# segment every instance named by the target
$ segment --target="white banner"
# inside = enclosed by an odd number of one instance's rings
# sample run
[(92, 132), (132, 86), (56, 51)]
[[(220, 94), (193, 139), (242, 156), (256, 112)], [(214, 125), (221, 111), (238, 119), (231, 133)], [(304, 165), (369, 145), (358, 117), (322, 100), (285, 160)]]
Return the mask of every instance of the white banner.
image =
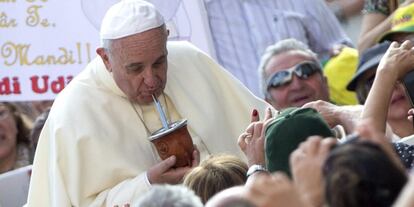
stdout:
[[(49, 100), (54, 98), (86, 65), (92, 59), (97, 55), (95, 51), (99, 44), (99, 26), (107, 9), (119, 0), (72, 0), (68, 1), (46, 0), (0, 0), (0, 101), (18, 101)], [(203, 50), (214, 56), (208, 24), (206, 19), (202, 0), (148, 0), (157, 6), (165, 17), (170, 33), (170, 40), (189, 40)]]

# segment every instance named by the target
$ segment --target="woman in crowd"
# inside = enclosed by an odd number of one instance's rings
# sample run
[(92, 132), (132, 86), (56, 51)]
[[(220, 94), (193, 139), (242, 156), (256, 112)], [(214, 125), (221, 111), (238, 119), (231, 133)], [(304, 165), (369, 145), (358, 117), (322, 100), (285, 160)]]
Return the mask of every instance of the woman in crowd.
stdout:
[(4, 102), (0, 102), (0, 173), (2, 173), (22, 167), (30, 165), (32, 161), (31, 144), (29, 137), (30, 132), (23, 121), (21, 115), (13, 104)]

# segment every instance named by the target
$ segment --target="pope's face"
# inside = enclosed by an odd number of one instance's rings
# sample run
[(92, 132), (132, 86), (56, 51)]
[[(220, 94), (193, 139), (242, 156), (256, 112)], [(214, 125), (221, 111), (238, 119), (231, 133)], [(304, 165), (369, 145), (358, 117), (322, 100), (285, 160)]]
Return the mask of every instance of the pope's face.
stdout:
[(167, 53), (166, 42), (168, 33), (163, 26), (134, 35), (112, 41), (112, 43), (108, 51), (101, 48), (98, 49), (98, 53), (104, 61), (107, 69), (111, 72), (115, 81), (118, 86), (127, 96), (131, 101), (140, 104), (148, 104), (153, 101), (152, 94), (154, 94), (158, 97), (163, 91), (166, 85), (167, 65)]

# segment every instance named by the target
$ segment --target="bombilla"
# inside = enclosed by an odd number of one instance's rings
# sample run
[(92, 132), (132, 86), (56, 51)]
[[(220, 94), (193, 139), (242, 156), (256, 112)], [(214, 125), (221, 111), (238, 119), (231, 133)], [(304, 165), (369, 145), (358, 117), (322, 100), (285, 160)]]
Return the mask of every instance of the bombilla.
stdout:
[(160, 116), (161, 121), (164, 129), (166, 130), (169, 129), (169, 125), (165, 114), (163, 109), (162, 108), (162, 107), (156, 96), (153, 93), (152, 97), (156, 106), (156, 108)]

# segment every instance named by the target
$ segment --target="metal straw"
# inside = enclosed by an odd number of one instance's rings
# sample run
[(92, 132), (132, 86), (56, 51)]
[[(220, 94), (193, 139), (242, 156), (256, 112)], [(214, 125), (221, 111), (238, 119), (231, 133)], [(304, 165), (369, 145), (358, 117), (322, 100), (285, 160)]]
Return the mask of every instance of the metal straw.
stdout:
[(160, 116), (161, 121), (164, 129), (169, 129), (169, 125), (165, 114), (160, 103), (155, 95), (152, 95), (152, 97), (156, 106), (156, 108)]

